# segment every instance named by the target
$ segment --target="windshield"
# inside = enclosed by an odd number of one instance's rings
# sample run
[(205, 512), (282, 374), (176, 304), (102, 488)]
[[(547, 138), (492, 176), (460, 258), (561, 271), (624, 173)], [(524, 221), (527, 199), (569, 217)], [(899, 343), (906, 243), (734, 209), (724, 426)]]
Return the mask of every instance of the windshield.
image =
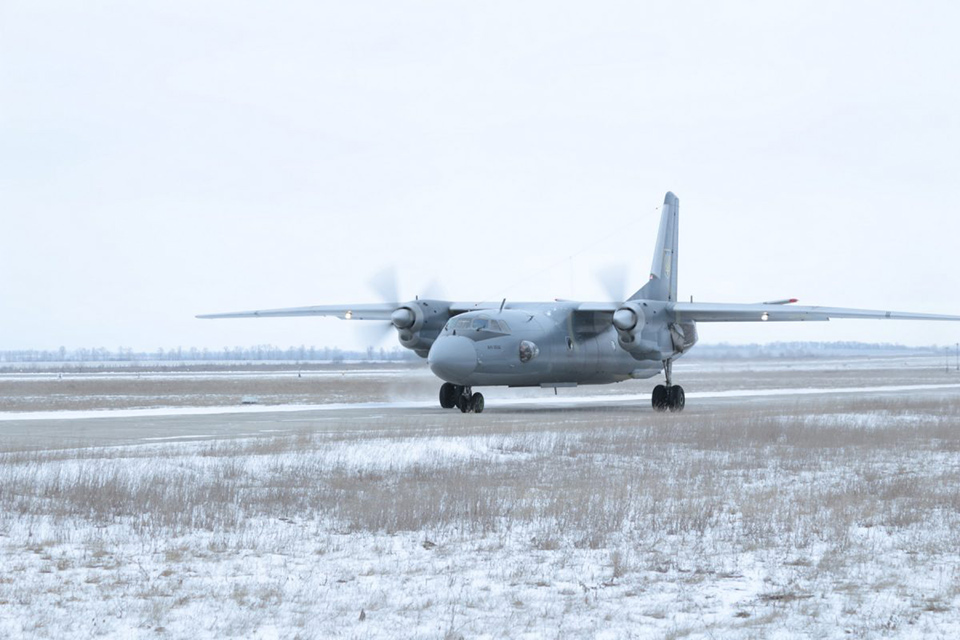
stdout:
[(455, 317), (450, 319), (446, 326), (446, 330), (455, 330), (461, 332), (473, 331), (478, 332), (482, 331), (505, 334), (510, 333), (510, 329), (506, 322), (502, 320), (492, 319), (486, 316), (477, 316), (475, 317)]

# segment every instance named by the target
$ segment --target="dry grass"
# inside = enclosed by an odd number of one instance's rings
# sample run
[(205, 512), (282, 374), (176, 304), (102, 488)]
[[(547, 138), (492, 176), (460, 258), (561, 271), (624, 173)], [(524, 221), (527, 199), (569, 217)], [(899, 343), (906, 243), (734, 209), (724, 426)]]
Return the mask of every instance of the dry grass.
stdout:
[[(424, 393), (432, 398), (439, 386), (422, 363), (356, 365), (335, 370), (330, 367), (286, 367), (264, 372), (256, 368), (239, 368), (235, 370), (172, 368), (159, 372), (122, 371), (98, 373), (64, 373), (48, 372), (32, 375), (0, 373), (0, 411), (35, 411), (139, 408), (155, 406), (218, 406), (239, 404), (244, 396), (254, 396), (263, 404), (325, 403), (358, 400), (385, 401), (399, 394)], [(384, 370), (397, 370), (407, 372), (404, 376), (387, 377), (376, 373)]]
[[(209, 617), (208, 636), (252, 636), (263, 620), (287, 620), (302, 637), (438, 637), (526, 631), (539, 636), (593, 635), (605, 629), (646, 629), (659, 636), (764, 637), (774, 630), (806, 625), (811, 635), (882, 636), (909, 630), (952, 629), (960, 588), (960, 393), (948, 394), (812, 397), (754, 402), (693, 403), (680, 415), (625, 408), (461, 414), (411, 411), (353, 419), (340, 430), (309, 423), (294, 434), (205, 442), (26, 450), (19, 444), (0, 451), (0, 536), (7, 574), (27, 577), (0, 583), (0, 601), (26, 619), (36, 611), (74, 612), (82, 603), (106, 621), (130, 617), (152, 634), (183, 633), (183, 619)], [(21, 634), (53, 637), (70, 631), (72, 614), (43, 619)], [(718, 607), (715, 593), (743, 592), (744, 596), (726, 608)]]
[(864, 400), (850, 397), (810, 410), (801, 403), (780, 411), (730, 409), (708, 415), (686, 414), (654, 418), (602, 413), (589, 429), (552, 430), (520, 425), (452, 439), (429, 432), (363, 441), (312, 433), (195, 445), (0, 453), (0, 509), (8, 516), (84, 520), (97, 527), (122, 522), (151, 535), (180, 535), (196, 529), (234, 532), (256, 518), (289, 518), (325, 522), (334, 530), (381, 532), (449, 530), (473, 534), (535, 526), (543, 545), (554, 539), (594, 548), (607, 544), (611, 538), (635, 530), (664, 535), (719, 533), (759, 547), (785, 544), (800, 549), (816, 541), (837, 540), (852, 526), (904, 527), (960, 512), (960, 471), (953, 462), (960, 445), (958, 400)]

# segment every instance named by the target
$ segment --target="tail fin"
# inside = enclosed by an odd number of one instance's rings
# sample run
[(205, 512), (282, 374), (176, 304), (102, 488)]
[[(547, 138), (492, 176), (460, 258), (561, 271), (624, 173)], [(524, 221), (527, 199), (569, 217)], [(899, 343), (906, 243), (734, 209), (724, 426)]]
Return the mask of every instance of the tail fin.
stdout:
[(641, 299), (676, 302), (677, 297), (678, 243), (679, 199), (671, 192), (667, 192), (664, 200), (656, 245), (651, 269), (649, 282), (633, 295), (630, 300)]

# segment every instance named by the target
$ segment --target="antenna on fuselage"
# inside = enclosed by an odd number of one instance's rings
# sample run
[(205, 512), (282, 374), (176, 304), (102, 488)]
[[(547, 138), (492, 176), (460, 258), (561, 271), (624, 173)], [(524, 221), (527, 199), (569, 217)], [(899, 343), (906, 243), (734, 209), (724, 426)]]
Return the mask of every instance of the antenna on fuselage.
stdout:
[(500, 306), (498, 313), (502, 311), (505, 305), (506, 299), (507, 298), (504, 298)]

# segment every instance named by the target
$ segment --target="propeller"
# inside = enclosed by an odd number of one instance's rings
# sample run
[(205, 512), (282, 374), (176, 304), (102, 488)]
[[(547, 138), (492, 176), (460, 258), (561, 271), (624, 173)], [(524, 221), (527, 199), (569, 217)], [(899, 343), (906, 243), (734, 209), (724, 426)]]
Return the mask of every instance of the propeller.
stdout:
[[(416, 321), (416, 316), (410, 309), (402, 307), (398, 275), (395, 267), (391, 266), (376, 272), (368, 281), (369, 287), (377, 296), (381, 302), (396, 304), (398, 308), (392, 313), (390, 321), (363, 323), (361, 331), (365, 339), (374, 347), (381, 346), (390, 336), (394, 329), (400, 330), (412, 327)], [(441, 297), (439, 284), (434, 278), (418, 297), (435, 298)]]
[[(399, 304), (399, 288), (396, 268), (388, 267), (377, 272), (368, 280), (367, 284), (380, 302), (393, 303)], [(358, 331), (363, 340), (373, 347), (379, 347), (384, 345), (395, 327), (393, 319), (391, 321), (379, 322), (369, 322), (357, 323), (360, 325)], [(404, 311), (402, 308), (394, 312), (395, 315)]]
[(384, 346), (393, 331), (394, 327), (391, 322), (358, 322), (356, 331), (358, 332), (361, 338), (368, 346), (377, 347)]
[(615, 311), (612, 317), (612, 323), (618, 332), (620, 346), (629, 350), (636, 340), (643, 328), (645, 320), (642, 310), (638, 304), (627, 300), (629, 293), (627, 288), (629, 269), (624, 263), (618, 263), (606, 267), (598, 273), (598, 278), (605, 288), (610, 299), (618, 303), (619, 308)]
[(445, 298), (445, 292), (440, 282), (435, 277), (428, 281), (428, 282), (419, 295), (420, 298), (431, 299), (441, 299)]
[[(396, 268), (391, 266), (383, 269), (373, 275), (367, 283), (382, 302), (401, 303), (402, 299), (400, 292), (399, 280)], [(434, 278), (416, 294), (418, 298), (435, 299), (443, 298), (443, 290), (438, 280)]]
[(372, 276), (368, 282), (370, 287), (377, 295), (381, 302), (397, 303), (400, 299), (397, 272), (395, 267), (387, 267), (376, 273)]
[(627, 290), (628, 284), (629, 267), (624, 263), (614, 263), (600, 269), (597, 273), (597, 279), (602, 286), (609, 300), (616, 302), (621, 302), (625, 300), (629, 294)]

